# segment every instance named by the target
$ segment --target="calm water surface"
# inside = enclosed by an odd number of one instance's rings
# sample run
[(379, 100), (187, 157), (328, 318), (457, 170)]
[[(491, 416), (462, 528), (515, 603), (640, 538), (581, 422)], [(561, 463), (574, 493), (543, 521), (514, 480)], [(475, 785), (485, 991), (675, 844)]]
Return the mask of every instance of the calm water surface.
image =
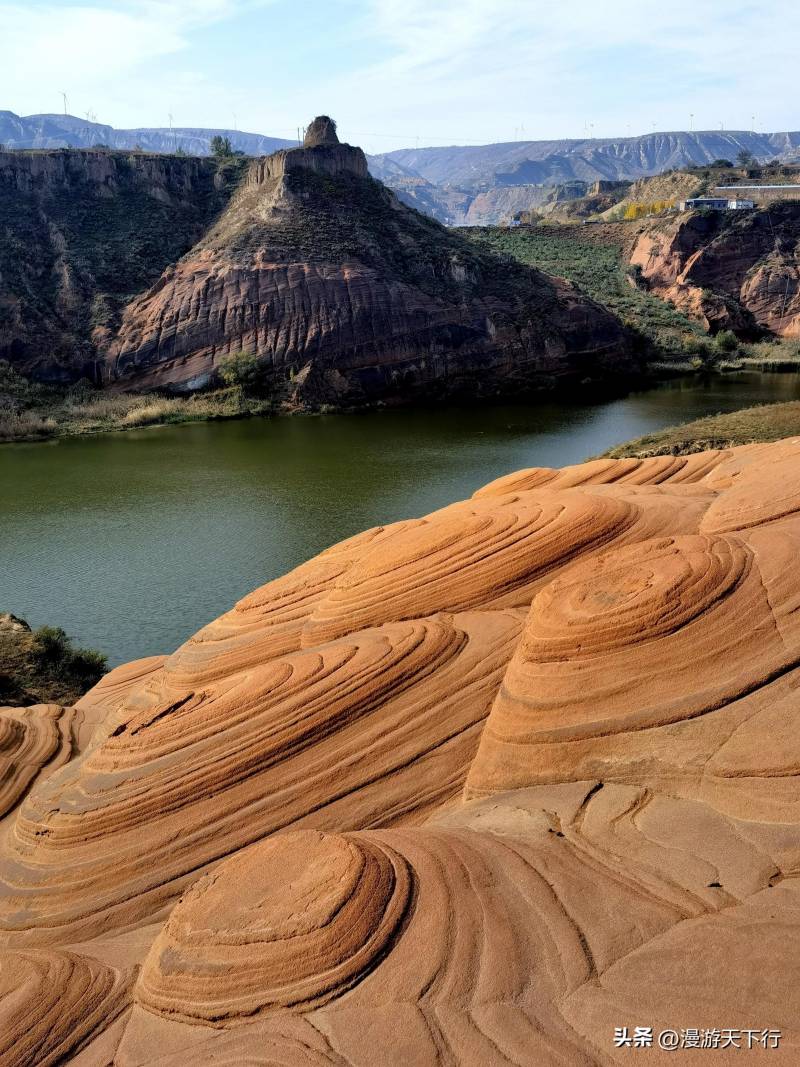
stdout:
[(583, 460), (615, 444), (677, 422), (753, 404), (800, 398), (798, 375), (750, 375), (671, 381), (650, 391), (592, 405), (558, 403), (229, 422), (161, 428), (48, 443), (0, 446), (0, 608), (24, 617), (34, 626), (46, 623), (63, 627), (83, 644), (106, 651), (112, 663), (171, 650), (247, 592), (335, 542), (367, 527), (426, 512), (468, 495), (485, 482), (515, 469), (532, 465), (558, 466)]

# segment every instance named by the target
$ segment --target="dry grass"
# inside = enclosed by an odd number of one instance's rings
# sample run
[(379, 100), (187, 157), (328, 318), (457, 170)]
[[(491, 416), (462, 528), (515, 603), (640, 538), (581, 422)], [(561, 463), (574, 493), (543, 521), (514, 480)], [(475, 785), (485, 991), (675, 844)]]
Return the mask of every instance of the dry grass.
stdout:
[(35, 411), (27, 411), (17, 412), (0, 410), (0, 442), (7, 442), (16, 440), (41, 438), (51, 436), (56, 432), (56, 422), (48, 416), (44, 416)]
[(184, 397), (100, 393), (79, 397), (69, 395), (35, 400), (21, 410), (0, 408), (0, 442), (30, 440), (132, 429), (155, 425), (241, 417), (248, 414), (268, 414), (272, 407), (267, 400), (247, 396), (241, 387), (235, 386), (215, 391)]
[(781, 371), (793, 369), (800, 369), (800, 342), (784, 339), (772, 339), (744, 346), (741, 353), (740, 366), (751, 367), (765, 371)]
[(605, 455), (613, 458), (667, 455), (685, 455), (714, 448), (724, 448), (759, 442), (769, 442), (788, 437), (800, 436), (800, 400), (785, 403), (756, 406), (731, 413), (705, 417), (683, 425), (665, 429), (611, 449)]

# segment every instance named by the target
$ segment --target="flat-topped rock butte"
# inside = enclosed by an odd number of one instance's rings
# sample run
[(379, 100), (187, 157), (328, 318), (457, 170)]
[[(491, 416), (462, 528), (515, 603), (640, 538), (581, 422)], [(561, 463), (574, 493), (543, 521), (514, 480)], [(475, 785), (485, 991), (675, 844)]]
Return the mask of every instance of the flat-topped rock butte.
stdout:
[[(245, 1064), (317, 1065), (609, 1065), (628, 1062), (630, 1051), (613, 1045), (615, 1027), (780, 1029), (779, 1048), (703, 1049), (703, 1064), (800, 1062), (800, 744), (797, 724), (800, 671), (800, 438), (684, 457), (598, 460), (560, 470), (536, 468), (501, 477), (468, 500), (351, 538), (255, 591), (173, 653), (116, 668), (70, 710), (51, 705), (0, 710), (0, 1066)], [(689, 1062), (693, 1052), (642, 1051), (654, 1064)]]

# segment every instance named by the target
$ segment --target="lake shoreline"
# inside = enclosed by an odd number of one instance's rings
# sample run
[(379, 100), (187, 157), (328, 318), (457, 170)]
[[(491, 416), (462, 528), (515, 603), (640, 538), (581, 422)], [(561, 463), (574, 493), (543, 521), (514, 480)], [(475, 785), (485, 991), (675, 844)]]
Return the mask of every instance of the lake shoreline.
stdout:
[(470, 408), (441, 405), (435, 412), (406, 407), (314, 418), (241, 418), (145, 427), (146, 433), (92, 433), (0, 449), (3, 525), (0, 548), (3, 600), (1, 607), (32, 624), (62, 627), (80, 647), (103, 649), (112, 666), (174, 648), (253, 589), (280, 576), (335, 543), (375, 526), (428, 514), (471, 495), (494, 478), (525, 468), (568, 466), (686, 420), (800, 399), (800, 374), (684, 376), (617, 399), (569, 400), (551, 395), (536, 403), (481, 404)]
[[(188, 397), (141, 393), (96, 394), (75, 402), (66, 395), (53, 404), (37, 404), (18, 413), (16, 427), (13, 415), (0, 420), (0, 444), (47, 443), (59, 440), (166, 426), (235, 421), (259, 418), (317, 417), (321, 415), (352, 415), (404, 409), (437, 411), (446, 406), (468, 410), (488, 404), (528, 404), (540, 402), (603, 402), (646, 391), (677, 377), (702, 376), (704, 370), (687, 362), (658, 365), (654, 373), (645, 373), (633, 379), (575, 382), (508, 395), (477, 396), (465, 394), (442, 394), (427, 401), (423, 397), (336, 408), (324, 404), (318, 409), (296, 409), (263, 397), (249, 396), (238, 387), (195, 393)], [(734, 373), (746, 367), (724, 368)]]

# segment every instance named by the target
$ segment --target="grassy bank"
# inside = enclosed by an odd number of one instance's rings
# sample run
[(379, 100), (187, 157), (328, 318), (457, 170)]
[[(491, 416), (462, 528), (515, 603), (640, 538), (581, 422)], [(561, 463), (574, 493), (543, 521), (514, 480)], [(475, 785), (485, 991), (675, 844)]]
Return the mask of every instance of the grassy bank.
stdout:
[(665, 429), (615, 447), (604, 454), (612, 458), (657, 456), (662, 455), (685, 455), (709, 449), (731, 447), (759, 442), (769, 442), (792, 436), (800, 436), (800, 400), (785, 403), (757, 406), (730, 413), (706, 417), (681, 425)]
[(239, 383), (185, 397), (104, 393), (84, 382), (67, 389), (40, 385), (29, 381), (11, 369), (7, 363), (0, 362), (0, 443), (53, 438), (132, 429), (148, 426), (244, 417), (249, 415), (269, 413), (273, 408), (270, 400), (248, 389), (246, 385)]
[(95, 651), (77, 648), (61, 628), (45, 626), (33, 631), (27, 623), (9, 614), (0, 614), (0, 705), (21, 706), (36, 703), (57, 703), (67, 705), (74, 703), (107, 672), (106, 657)]
[(748, 344), (738, 344), (732, 353), (720, 357), (720, 370), (754, 370), (768, 372), (800, 372), (800, 341), (777, 339)]

